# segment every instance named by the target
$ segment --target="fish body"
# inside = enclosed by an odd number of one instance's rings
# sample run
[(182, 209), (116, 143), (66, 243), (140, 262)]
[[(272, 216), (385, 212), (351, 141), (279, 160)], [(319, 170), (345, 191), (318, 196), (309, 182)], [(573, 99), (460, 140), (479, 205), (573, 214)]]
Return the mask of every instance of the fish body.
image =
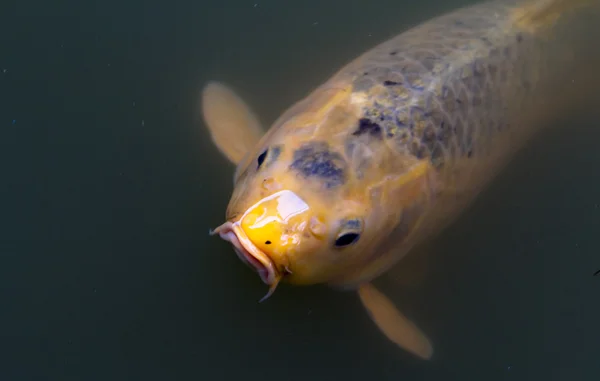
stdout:
[[(557, 115), (548, 108), (557, 99), (564, 102), (563, 88), (575, 70), (572, 47), (577, 45), (582, 36), (570, 32), (562, 25), (537, 25), (532, 21), (519, 23), (519, 16), (531, 2), (521, 1), (494, 1), (473, 6), (436, 18), (379, 45), (345, 67), (276, 122), (267, 140), (285, 136), (297, 136), (298, 146), (321, 144), (342, 157), (347, 178), (338, 181), (348, 187), (346, 193), (355, 194), (368, 187), (373, 195), (370, 208), (402, 211), (402, 215), (387, 214), (393, 218), (385, 222), (389, 235), (372, 254), (355, 261), (355, 273), (345, 268), (335, 284), (352, 287), (383, 273), (421, 240), (453, 220), (521, 147), (544, 126), (550, 115)], [(394, 182), (403, 177), (407, 180), (422, 180), (417, 197), (407, 204), (407, 194), (393, 194)], [(381, 197), (382, 187), (372, 186), (387, 180), (392, 183), (388, 197)], [(396, 259), (376, 258), (389, 252), (388, 247), (398, 248), (391, 255)], [(384, 267), (373, 263), (374, 259), (387, 262)]]
[[(227, 222), (214, 231), (233, 244), (240, 258), (258, 271), (273, 291), (280, 279), (296, 284), (326, 283), (339, 288), (360, 288), (359, 296), (382, 331), (399, 345), (426, 358), (431, 355), (427, 340), (411, 323), (392, 312), (367, 283), (386, 271), (418, 244), (451, 222), (477, 195), (512, 156), (552, 117), (552, 105), (565, 99), (564, 87), (573, 71), (584, 30), (572, 26), (569, 21), (575, 9), (590, 2), (561, 0), (498, 0), (460, 9), (425, 22), (373, 48), (341, 69), (334, 76), (280, 116), (265, 135), (247, 143), (247, 154), (238, 156), (234, 190), (226, 212)], [(235, 140), (233, 131), (208, 121), (213, 138), (224, 152), (222, 135)], [(205, 112), (211, 95), (219, 91), (204, 91)], [(394, 323), (411, 329), (394, 330)]]

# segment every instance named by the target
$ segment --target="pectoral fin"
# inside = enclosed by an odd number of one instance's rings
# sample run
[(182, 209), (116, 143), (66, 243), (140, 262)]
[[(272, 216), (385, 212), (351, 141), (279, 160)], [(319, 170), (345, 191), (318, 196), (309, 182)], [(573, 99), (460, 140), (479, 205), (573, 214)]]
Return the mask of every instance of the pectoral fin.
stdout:
[(359, 287), (358, 292), (361, 301), (368, 312), (371, 318), (383, 333), (393, 342), (405, 350), (412, 353), (420, 358), (429, 360), (433, 354), (433, 348), (429, 340), (422, 331), (400, 312), (388, 298), (377, 290), (374, 286), (369, 283), (364, 283)]
[(203, 90), (201, 102), (204, 121), (211, 135), (212, 140), (217, 147), (231, 162), (236, 164), (241, 161), (245, 154), (255, 146), (263, 135), (263, 130), (257, 118), (248, 105), (230, 89), (224, 85), (217, 82), (209, 82)]

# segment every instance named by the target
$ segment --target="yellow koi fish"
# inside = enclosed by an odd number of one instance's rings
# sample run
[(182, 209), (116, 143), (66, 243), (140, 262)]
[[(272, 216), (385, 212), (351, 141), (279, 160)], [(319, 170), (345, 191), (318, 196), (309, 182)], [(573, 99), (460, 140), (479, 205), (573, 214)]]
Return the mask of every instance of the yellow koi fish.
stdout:
[(577, 92), (570, 79), (581, 60), (581, 41), (592, 32), (573, 18), (590, 16), (584, 11), (599, 0), (497, 0), (460, 9), (425, 22), (385, 42), (352, 61), (322, 85), (281, 115), (265, 135), (258, 119), (244, 102), (225, 86), (211, 81), (202, 92), (202, 113), (215, 145), (236, 165), (234, 188), (226, 213), (226, 222), (211, 232), (230, 242), (241, 260), (255, 270), (269, 287), (268, 298), (282, 280), (297, 285), (325, 284), (344, 289), (357, 289), (360, 299), (381, 331), (400, 347), (424, 359), (432, 358), (433, 350), (429, 338), (369, 282), (391, 268), (412, 249), (456, 218), (522, 145), (556, 113), (557, 106)]

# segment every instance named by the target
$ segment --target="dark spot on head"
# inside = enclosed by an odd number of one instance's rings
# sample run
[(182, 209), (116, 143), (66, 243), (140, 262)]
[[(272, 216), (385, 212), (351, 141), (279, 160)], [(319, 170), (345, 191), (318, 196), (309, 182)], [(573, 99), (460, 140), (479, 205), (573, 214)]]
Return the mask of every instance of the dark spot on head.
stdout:
[(399, 82), (388, 80), (386, 80), (383, 82), (384, 86), (393, 86), (398, 85), (401, 83)]
[(305, 177), (309, 177), (318, 178), (325, 181), (325, 187), (330, 188), (341, 185), (345, 182), (345, 162), (343, 158), (340, 154), (329, 149), (329, 145), (325, 142), (310, 142), (304, 144), (294, 152), (293, 161), (289, 168), (297, 171)]
[(516, 36), (516, 40), (518, 43), (522, 42), (523, 38), (522, 34), (520, 33), (519, 32)]
[(281, 153), (282, 149), (282, 145), (276, 145), (269, 148), (269, 162), (271, 162), (277, 160), (277, 159)]
[(272, 242), (269, 240), (265, 241), (266, 246), (267, 245), (270, 245)]
[(370, 119), (366, 118), (362, 118), (358, 121), (360, 122), (356, 131), (354, 131), (352, 135), (356, 136), (360, 136), (364, 134), (368, 134), (375, 137), (382, 138), (382, 130), (380, 125), (371, 121)]
[(389, 53), (389, 54), (393, 56), (397, 54), (397, 51), (393, 51)]
[(369, 74), (369, 72), (365, 71), (366, 72), (363, 72), (364, 77), (365, 76)]
[(342, 222), (344, 229), (358, 231), (359, 233), (362, 229), (362, 222), (360, 219), (354, 218), (352, 219), (347, 219)]
[(258, 156), (257, 161), (257, 168), (260, 168), (264, 161), (267, 155), (268, 149), (266, 149)]

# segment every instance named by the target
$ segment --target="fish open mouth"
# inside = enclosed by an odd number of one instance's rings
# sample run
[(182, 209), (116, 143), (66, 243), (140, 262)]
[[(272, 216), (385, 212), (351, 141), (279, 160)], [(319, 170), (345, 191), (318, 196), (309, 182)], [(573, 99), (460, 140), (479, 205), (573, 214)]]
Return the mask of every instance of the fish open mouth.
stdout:
[(272, 295), (281, 279), (281, 275), (278, 272), (272, 259), (254, 245), (238, 223), (227, 222), (210, 232), (210, 235), (218, 234), (224, 240), (232, 243), (236, 253), (240, 260), (257, 272), (263, 282), (269, 286), (269, 291), (260, 301), (262, 302)]

